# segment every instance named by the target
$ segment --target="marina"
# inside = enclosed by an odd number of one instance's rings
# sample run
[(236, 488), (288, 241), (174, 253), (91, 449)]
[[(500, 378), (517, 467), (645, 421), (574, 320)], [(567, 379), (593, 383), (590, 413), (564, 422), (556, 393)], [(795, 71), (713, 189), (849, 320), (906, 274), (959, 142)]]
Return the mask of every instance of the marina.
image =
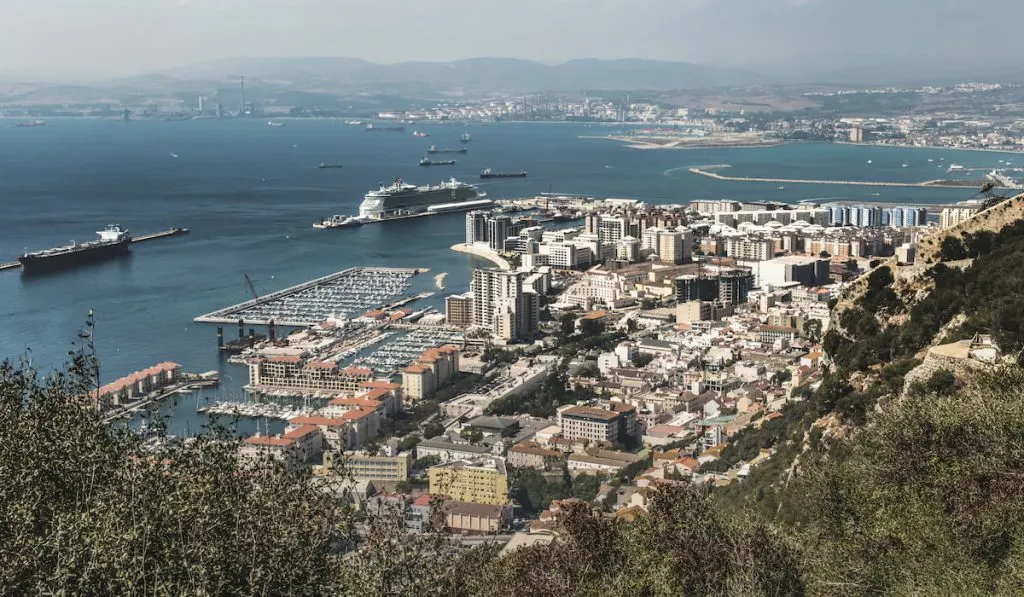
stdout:
[(415, 328), (405, 334), (398, 336), (396, 340), (386, 343), (371, 354), (356, 358), (352, 364), (371, 367), (377, 375), (384, 377), (390, 377), (396, 374), (400, 368), (404, 367), (416, 360), (427, 350), (449, 344), (462, 345), (464, 338), (463, 332), (429, 328)]
[(407, 297), (413, 276), (430, 271), (426, 269), (354, 267), (309, 281), (194, 318), (196, 323), (234, 323), (241, 319), (250, 324), (268, 325), (272, 321), (277, 325), (293, 327), (306, 327), (331, 319), (348, 319), (360, 316), (368, 310), (387, 304), (398, 306), (426, 296)]
[(221, 401), (208, 406), (197, 409), (197, 413), (208, 415), (220, 415), (237, 417), (266, 418), (288, 421), (297, 417), (310, 415), (315, 409), (308, 406), (301, 406), (283, 405), (272, 402), (243, 402)]

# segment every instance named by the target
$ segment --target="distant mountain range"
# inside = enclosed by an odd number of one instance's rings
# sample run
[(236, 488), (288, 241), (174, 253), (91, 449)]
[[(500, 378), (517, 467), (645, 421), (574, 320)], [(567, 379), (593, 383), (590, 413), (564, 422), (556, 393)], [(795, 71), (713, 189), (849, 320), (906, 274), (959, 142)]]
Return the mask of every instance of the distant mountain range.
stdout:
[(569, 93), (612, 91), (666, 91), (745, 86), (771, 83), (769, 78), (753, 72), (685, 63), (637, 59), (612, 60), (584, 59), (552, 65), (517, 59), (481, 58), (447, 62), (408, 62), (393, 64), (377, 64), (354, 58), (260, 58), (245, 57), (217, 60), (136, 76), (84, 83), (28, 82), (22, 77), (13, 80), (15, 84), (0, 84), (0, 103), (34, 103), (117, 102), (148, 96), (193, 97), (197, 95), (222, 96), (238, 86), (239, 76), (246, 77), (247, 97), (290, 104), (299, 98), (311, 101), (333, 98), (379, 96), (428, 99), (485, 97), (492, 94)]
[(438, 95), (459, 95), (467, 93), (528, 93), (550, 91), (613, 90), (677, 90), (761, 84), (768, 82), (767, 78), (751, 72), (685, 63), (637, 59), (612, 60), (584, 59), (551, 65), (524, 60), (503, 58), (480, 58), (448, 62), (408, 62), (393, 64), (377, 64), (353, 58), (315, 58), (240, 58), (219, 60), (164, 71), (160, 74), (179, 79), (207, 79), (220, 80), (241, 75), (265, 81), (302, 87), (315, 86), (340, 91), (412, 88)]

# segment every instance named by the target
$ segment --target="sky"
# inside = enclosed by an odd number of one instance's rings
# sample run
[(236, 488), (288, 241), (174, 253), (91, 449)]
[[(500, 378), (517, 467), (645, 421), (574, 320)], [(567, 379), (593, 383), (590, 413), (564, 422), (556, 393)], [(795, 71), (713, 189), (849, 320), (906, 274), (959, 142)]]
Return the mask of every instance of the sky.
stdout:
[(578, 58), (649, 58), (781, 72), (814, 72), (900, 60), (981, 64), (991, 61), (1024, 68), (1011, 36), (994, 33), (999, 23), (1024, 22), (1024, 0), (1005, 0), (0, 0), (0, 73), (51, 75), (134, 75), (216, 59), (245, 56), (346, 56), (387, 63), (414, 60), (442, 61), (482, 56), (523, 58), (552, 63)]

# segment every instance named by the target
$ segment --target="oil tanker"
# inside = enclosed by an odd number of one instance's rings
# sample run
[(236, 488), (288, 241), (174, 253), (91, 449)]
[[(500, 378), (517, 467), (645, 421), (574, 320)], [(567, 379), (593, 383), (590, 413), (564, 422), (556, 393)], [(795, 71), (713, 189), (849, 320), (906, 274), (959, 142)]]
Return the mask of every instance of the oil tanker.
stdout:
[(29, 274), (37, 272), (50, 271), (72, 267), (119, 256), (128, 253), (132, 238), (128, 231), (115, 224), (110, 224), (102, 231), (98, 231), (99, 240), (82, 243), (72, 242), (65, 246), (34, 252), (27, 252), (18, 258), (24, 272)]

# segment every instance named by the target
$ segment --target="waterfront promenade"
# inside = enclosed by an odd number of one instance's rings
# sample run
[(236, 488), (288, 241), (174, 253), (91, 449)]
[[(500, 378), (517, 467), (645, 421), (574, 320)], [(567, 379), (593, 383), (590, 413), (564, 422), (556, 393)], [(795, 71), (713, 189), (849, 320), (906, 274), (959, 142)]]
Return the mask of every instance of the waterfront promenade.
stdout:
[(452, 250), (457, 252), (476, 256), (490, 261), (503, 270), (512, 270), (511, 264), (497, 253), (491, 250), (473, 246), (463, 243), (459, 243), (451, 247)]
[(914, 183), (896, 182), (866, 181), (819, 180), (749, 177), (726, 176), (718, 173), (715, 170), (731, 167), (727, 165), (713, 165), (689, 168), (689, 172), (722, 181), (775, 183), (786, 184), (805, 184), (828, 185), (861, 186), (934, 188), (964, 188), (959, 184), (948, 184), (943, 181), (935, 180)]

